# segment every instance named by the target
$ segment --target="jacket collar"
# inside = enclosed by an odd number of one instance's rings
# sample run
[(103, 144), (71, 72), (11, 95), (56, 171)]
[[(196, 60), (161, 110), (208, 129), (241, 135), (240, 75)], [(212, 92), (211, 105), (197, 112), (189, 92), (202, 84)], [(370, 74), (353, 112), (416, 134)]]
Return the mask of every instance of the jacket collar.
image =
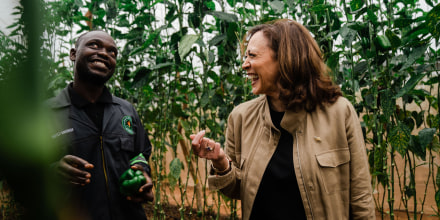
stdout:
[[(63, 108), (72, 105), (72, 102), (69, 94), (68, 87), (67, 85), (58, 95), (48, 101), (50, 107), (55, 109), (58, 108)], [(121, 102), (114, 97), (111, 93), (107, 93), (110, 95), (111, 101), (109, 100), (110, 103), (117, 104), (121, 104)]]
[[(281, 122), (281, 127), (293, 135), (297, 132), (297, 131), (301, 133), (303, 128), (304, 123), (306, 119), (307, 112), (303, 109), (300, 110), (296, 112), (290, 110), (286, 110), (286, 111), (283, 118)], [(265, 94), (264, 96), (263, 106), (263, 110), (262, 114), (260, 114), (265, 126), (270, 127), (277, 130), (275, 126), (273, 125), (270, 114), (270, 108), (267, 96)]]

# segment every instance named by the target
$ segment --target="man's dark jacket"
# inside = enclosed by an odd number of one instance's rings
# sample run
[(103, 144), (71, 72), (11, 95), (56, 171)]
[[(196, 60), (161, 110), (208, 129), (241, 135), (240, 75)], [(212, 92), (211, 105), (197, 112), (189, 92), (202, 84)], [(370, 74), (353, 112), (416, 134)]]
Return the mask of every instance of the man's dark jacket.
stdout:
[[(72, 105), (67, 87), (59, 95), (48, 100), (47, 104), (53, 110), (57, 131), (52, 137), (56, 140), (60, 140), (61, 149), (60, 154), (71, 154), (84, 159), (95, 166), (92, 170), (87, 170), (92, 174), (91, 183), (84, 186), (71, 187), (65, 201), (77, 201), (71, 204), (75, 212), (88, 213), (94, 219), (134, 220), (147, 218), (141, 204), (128, 201), (119, 191), (118, 179), (124, 171), (130, 168), (130, 159), (142, 153), (147, 160), (151, 153), (151, 145), (137, 113), (133, 106), (125, 100), (112, 96), (112, 104), (105, 104), (102, 128), (102, 133), (88, 116), (85, 111)], [(145, 170), (150, 174), (150, 166), (142, 164)]]

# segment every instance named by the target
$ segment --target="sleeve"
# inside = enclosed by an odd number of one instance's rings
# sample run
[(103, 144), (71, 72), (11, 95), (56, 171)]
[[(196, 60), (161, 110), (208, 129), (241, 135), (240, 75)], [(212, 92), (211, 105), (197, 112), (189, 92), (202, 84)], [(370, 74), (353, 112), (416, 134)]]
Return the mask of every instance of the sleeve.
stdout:
[(353, 107), (349, 102), (346, 118), (346, 127), (347, 139), (350, 150), (350, 154), (351, 158), (350, 163), (350, 211), (352, 219), (375, 219), (375, 210), (371, 184), (371, 176), (370, 176), (365, 144), (359, 120)]
[(136, 128), (137, 128), (135, 140), (136, 149), (139, 149), (139, 155), (138, 155), (131, 160), (130, 161), (130, 165), (139, 164), (143, 167), (146, 172), (151, 176), (151, 168), (148, 162), (149, 159), (151, 154), (152, 148), (152, 147), (147, 134), (139, 117), (139, 116), (133, 106), (133, 109), (135, 118)]
[(234, 123), (234, 118), (231, 113), (228, 119), (228, 122), (226, 134), (226, 140), (225, 147), (227, 156), (231, 161), (231, 171), (222, 176), (216, 175), (210, 175), (208, 178), (209, 189), (214, 190), (220, 190), (224, 194), (229, 197), (233, 199), (240, 199), (241, 170), (238, 168), (240, 163), (240, 158), (238, 158), (235, 152), (237, 147), (236, 144), (238, 142), (235, 137), (240, 136), (236, 134), (237, 129)]

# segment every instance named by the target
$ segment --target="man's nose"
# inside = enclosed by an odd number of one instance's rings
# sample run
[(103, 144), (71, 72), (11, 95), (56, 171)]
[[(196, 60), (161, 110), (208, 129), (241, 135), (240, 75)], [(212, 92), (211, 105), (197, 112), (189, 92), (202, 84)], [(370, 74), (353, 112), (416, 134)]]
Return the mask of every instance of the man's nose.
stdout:
[(102, 48), (102, 49), (98, 51), (98, 56), (100, 56), (100, 57), (105, 59), (109, 59), (110, 55), (109, 56), (110, 51), (105, 50), (107, 49)]

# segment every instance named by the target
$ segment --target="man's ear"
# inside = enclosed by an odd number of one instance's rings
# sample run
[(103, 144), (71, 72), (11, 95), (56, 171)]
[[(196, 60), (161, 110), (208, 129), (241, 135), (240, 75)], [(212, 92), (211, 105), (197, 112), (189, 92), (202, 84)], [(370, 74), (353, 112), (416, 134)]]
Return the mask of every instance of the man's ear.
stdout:
[(76, 59), (76, 49), (74, 48), (73, 47), (70, 51), (70, 59), (71, 61), (75, 61)]

